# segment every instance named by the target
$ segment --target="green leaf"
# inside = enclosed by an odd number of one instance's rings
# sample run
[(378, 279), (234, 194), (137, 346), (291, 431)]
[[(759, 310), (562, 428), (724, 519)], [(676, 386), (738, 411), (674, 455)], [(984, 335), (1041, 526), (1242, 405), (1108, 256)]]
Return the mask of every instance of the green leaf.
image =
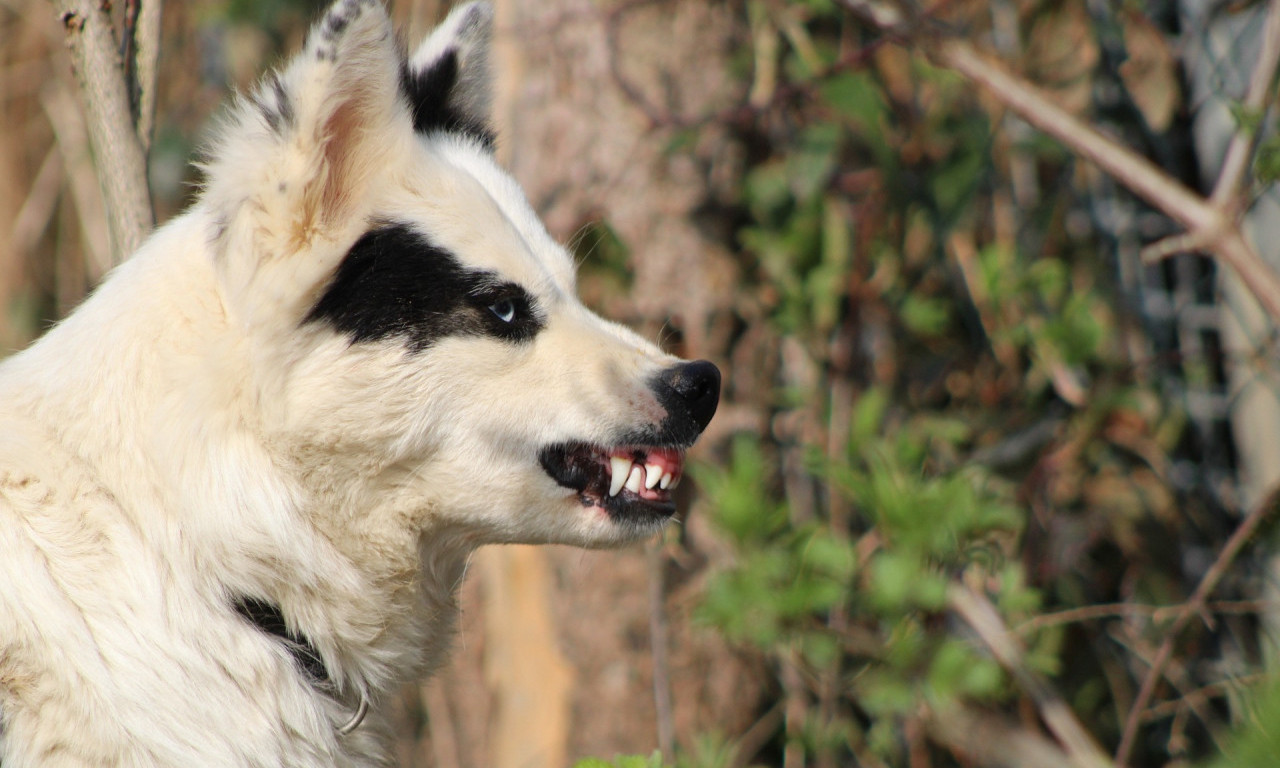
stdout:
[(856, 135), (870, 152), (880, 168), (891, 169), (897, 167), (897, 157), (886, 138), (885, 131), (890, 122), (887, 101), (879, 84), (868, 71), (845, 71), (830, 77), (821, 84), (819, 92), (824, 102), (849, 123)]
[(852, 413), (852, 422), (850, 434), (850, 453), (858, 453), (860, 447), (869, 444), (881, 430), (889, 404), (889, 392), (882, 387), (873, 387), (862, 393), (855, 404)]
[(830, 77), (821, 84), (820, 93), (824, 101), (838, 113), (849, 120), (864, 131), (879, 133), (882, 129), (888, 109), (880, 88), (871, 75), (865, 71), (845, 71)]
[(931, 188), (936, 206), (944, 220), (953, 220), (967, 206), (988, 166), (988, 159), (984, 151), (972, 148), (956, 150), (952, 156), (931, 178)]
[(1280, 179), (1280, 135), (1273, 134), (1267, 137), (1260, 142), (1255, 156), (1253, 172), (1255, 177), (1259, 183), (1265, 186), (1270, 185)]
[(1003, 674), (998, 665), (988, 657), (980, 655), (967, 643), (961, 640), (949, 639), (943, 642), (934, 653), (926, 679), (933, 695), (942, 699), (951, 699), (961, 697), (976, 699), (991, 699), (1001, 692), (1003, 685)]
[(825, 334), (834, 328), (839, 318), (840, 307), (847, 289), (848, 273), (852, 251), (852, 237), (847, 206), (842, 202), (832, 198), (825, 198), (822, 202), (822, 226), (820, 262), (810, 273), (807, 282), (807, 297), (810, 301), (812, 319), (810, 324), (817, 332)]
[(887, 551), (879, 554), (871, 560), (871, 589), (870, 596), (875, 607), (885, 611), (901, 611), (909, 607), (915, 579), (920, 575), (921, 564), (913, 558), (898, 552)]
[(951, 301), (925, 296), (914, 291), (906, 296), (900, 308), (900, 316), (907, 329), (917, 336), (930, 337), (939, 337), (947, 330), (951, 316)]
[(630, 755), (618, 755), (610, 762), (594, 757), (585, 758), (576, 762), (573, 768), (664, 768), (665, 764), (660, 751), (656, 750), (648, 756)]
[(765, 485), (772, 474), (772, 470), (765, 458), (758, 439), (747, 435), (740, 435), (732, 443), (728, 471), (711, 465), (700, 465), (695, 468), (695, 473), (713, 504), (713, 521), (719, 529), (728, 534), (742, 547), (767, 540), (778, 532), (787, 522), (786, 506), (773, 501)]
[(786, 159), (787, 174), (793, 194), (800, 201), (813, 200), (827, 185), (836, 167), (841, 134), (838, 126), (827, 123), (816, 123), (803, 128), (796, 150)]
[(786, 166), (781, 160), (757, 165), (747, 173), (743, 183), (743, 200), (755, 218), (763, 222), (771, 222), (776, 214), (790, 205), (792, 201), (792, 193), (788, 180)]

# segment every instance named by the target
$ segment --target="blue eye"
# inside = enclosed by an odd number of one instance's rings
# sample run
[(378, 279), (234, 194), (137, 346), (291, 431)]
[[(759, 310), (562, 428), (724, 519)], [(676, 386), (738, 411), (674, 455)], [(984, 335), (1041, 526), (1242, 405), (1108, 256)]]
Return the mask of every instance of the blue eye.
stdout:
[(509, 298), (498, 301), (487, 308), (499, 319), (505, 323), (511, 323), (515, 318), (517, 311), (515, 301)]

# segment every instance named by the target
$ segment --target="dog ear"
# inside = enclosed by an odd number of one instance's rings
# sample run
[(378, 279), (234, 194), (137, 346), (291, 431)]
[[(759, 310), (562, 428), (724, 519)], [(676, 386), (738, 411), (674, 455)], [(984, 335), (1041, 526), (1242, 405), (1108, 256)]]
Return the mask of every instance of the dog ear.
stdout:
[(414, 128), (419, 133), (442, 131), (462, 134), (477, 140), (492, 151), (495, 139), (490, 123), (492, 69), (489, 61), (494, 12), (488, 2), (473, 2), (458, 7), (424, 40), (406, 64), (402, 77), (404, 91), (413, 116)]
[(402, 55), (394, 39), (389, 18), (379, 0), (337, 0), (310, 31), (304, 49), (281, 70), (266, 78), (249, 97), (239, 99), (225, 118), (203, 168), (206, 180), (202, 201), (213, 213), (213, 240), (224, 285), (234, 305), (246, 312), (251, 322), (283, 312), (300, 315), (325, 277), (335, 269), (345, 245), (361, 233), (377, 175), (397, 165), (413, 144), (414, 134), (401, 90)]
[(307, 247), (314, 236), (328, 234), (334, 223), (349, 219), (354, 205), (375, 172), (390, 162), (396, 147), (412, 136), (399, 92), (400, 57), (386, 13), (378, 0), (337, 0), (311, 30), (304, 49), (284, 69), (266, 78), (248, 98), (239, 100), (219, 132), (208, 161), (203, 164), (206, 180), (205, 199), (211, 202), (225, 225), (247, 208), (270, 225), (271, 232), (288, 238), (271, 249), (278, 255)]

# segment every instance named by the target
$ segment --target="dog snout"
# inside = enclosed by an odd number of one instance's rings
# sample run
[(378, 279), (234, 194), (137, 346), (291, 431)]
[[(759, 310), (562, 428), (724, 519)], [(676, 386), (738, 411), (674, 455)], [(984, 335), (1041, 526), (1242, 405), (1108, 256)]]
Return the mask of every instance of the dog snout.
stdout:
[(669, 410), (686, 416), (696, 429), (695, 436), (703, 431), (709, 423), (717, 409), (720, 394), (721, 376), (717, 367), (708, 361), (699, 360), (680, 364), (663, 370), (658, 377), (658, 383), (663, 392), (659, 399)]

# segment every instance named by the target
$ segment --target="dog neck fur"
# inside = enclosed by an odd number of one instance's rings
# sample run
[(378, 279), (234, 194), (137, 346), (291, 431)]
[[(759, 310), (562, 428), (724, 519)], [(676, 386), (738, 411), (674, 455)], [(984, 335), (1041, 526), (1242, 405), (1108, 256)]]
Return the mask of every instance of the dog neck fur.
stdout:
[[(614, 459), (640, 480), (682, 472), (684, 451), (712, 417), (720, 389), (713, 365), (681, 362), (630, 331), (590, 313), (575, 297), (573, 260), (546, 232), (516, 183), (494, 163), (487, 50), (493, 14), (483, 3), (460, 6), (410, 57), (400, 52), (380, 2), (339, 0), (313, 29), (302, 53), (228, 111), (204, 162), (207, 183), (194, 207), (162, 228), (69, 318), (0, 368), (0, 754), (16, 765), (43, 764), (60, 749), (79, 748), (63, 765), (381, 765), (378, 710), (353, 735), (336, 733), (363, 695), (373, 699), (441, 662), (455, 628), (455, 593), (471, 553), (481, 544), (510, 542), (613, 546), (655, 533), (675, 511), (667, 486), (612, 488)], [(334, 690), (313, 687), (276, 640), (251, 626), (233, 607), (242, 599), (278, 607), (287, 635), (307, 638), (322, 660)], [(379, 257), (416, 271), (407, 291), (386, 277), (401, 275)], [(396, 301), (422, 312), (382, 313)], [(364, 277), (377, 287), (371, 297), (358, 291)]]
[[(140, 552), (185, 552), (189, 561), (156, 564), (174, 582), (156, 586), (174, 599), (223, 601), (241, 593), (271, 600), (311, 638), (340, 688), (376, 691), (407, 675), (427, 671), (445, 652), (456, 610), (452, 599), (478, 535), (435, 517), (410, 480), (415, 470), (382, 453), (374, 460), (356, 446), (324, 442), (341, 431), (301, 439), (292, 429), (301, 399), (284, 396), (302, 358), (324, 344), (350, 355), (346, 341), (302, 326), (304, 316), (376, 205), (387, 205), (369, 185), (390, 167), (422, 172), (423, 152), (412, 161), (413, 115), (400, 87), (403, 62), (378, 2), (339, 2), (313, 30), (303, 53), (230, 111), (204, 167), (208, 182), (197, 206), (153, 235), (144, 248), (110, 276), (111, 285), (0, 372), (2, 409), (40, 423), (50, 442), (37, 448), (0, 438), (0, 454), (21, 464), (42, 461), (83, 467), (82, 475), (101, 479), (104, 496), (132, 501), (84, 525), (126, 529)], [(443, 54), (458, 56), (467, 95), (450, 108), (478, 123), (488, 101), (485, 56), (490, 21), (487, 7), (473, 4), (457, 10), (415, 56), (410, 67), (425, 68)], [(463, 135), (442, 140), (427, 162), (491, 166), (482, 137)], [(360, 360), (348, 361), (332, 375), (358, 375)], [(403, 354), (382, 346), (359, 352), (370, 356)], [(492, 184), (514, 184), (492, 166)], [(150, 478), (180, 478), (170, 486), (151, 485)], [(54, 446), (76, 446), (74, 455), (58, 455)], [(378, 649), (418, 649), (411, 655)], [(278, 359), (292, 349), (298, 360)]]

